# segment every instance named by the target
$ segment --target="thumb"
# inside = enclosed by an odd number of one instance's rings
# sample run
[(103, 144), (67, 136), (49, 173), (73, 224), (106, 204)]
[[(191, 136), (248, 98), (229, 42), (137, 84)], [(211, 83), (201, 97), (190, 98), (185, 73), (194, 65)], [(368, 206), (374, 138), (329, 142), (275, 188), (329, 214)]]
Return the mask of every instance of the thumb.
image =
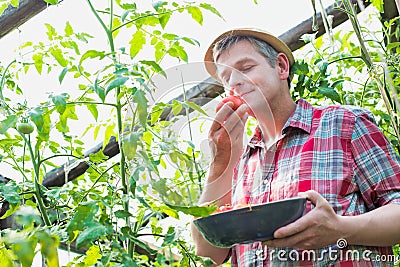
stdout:
[(298, 193), (299, 198), (300, 197), (304, 197), (308, 200), (315, 206), (321, 205), (323, 203), (327, 201), (317, 192), (313, 190), (309, 190), (305, 192), (302, 192)]

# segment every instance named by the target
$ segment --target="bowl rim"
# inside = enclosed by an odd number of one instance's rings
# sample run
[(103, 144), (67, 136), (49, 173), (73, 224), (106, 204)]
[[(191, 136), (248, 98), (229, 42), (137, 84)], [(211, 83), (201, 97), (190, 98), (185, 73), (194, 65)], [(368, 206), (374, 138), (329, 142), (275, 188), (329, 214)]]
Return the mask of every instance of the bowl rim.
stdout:
[(297, 196), (293, 197), (284, 199), (276, 200), (269, 202), (261, 203), (257, 203), (253, 205), (251, 204), (248, 206), (235, 209), (227, 210), (228, 211), (216, 212), (210, 214), (210, 215), (203, 217), (199, 217), (193, 220), (196, 221), (203, 219), (209, 218), (212, 216), (216, 216), (230, 213), (231, 212), (235, 212), (235, 213), (239, 211), (248, 209), (250, 210), (255, 207), (256, 208), (262, 206), (267, 206), (270, 204), (274, 204), (284, 202), (289, 202), (296, 201), (300, 200), (307, 201), (307, 199), (306, 197), (301, 197)]

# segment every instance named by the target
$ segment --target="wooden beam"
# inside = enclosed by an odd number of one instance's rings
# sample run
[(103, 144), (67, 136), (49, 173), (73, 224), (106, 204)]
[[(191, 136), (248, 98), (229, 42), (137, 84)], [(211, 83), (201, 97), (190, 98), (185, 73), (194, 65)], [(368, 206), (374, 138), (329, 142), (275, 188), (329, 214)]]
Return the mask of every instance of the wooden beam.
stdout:
[[(312, 30), (313, 17), (311, 17), (306, 20), (300, 23), (291, 29), (279, 36), (279, 38), (287, 44), (292, 51), (294, 51), (304, 46), (305, 42), (301, 40), (301, 36), (305, 34), (309, 34), (314, 33)], [(326, 12), (327, 16), (333, 16), (332, 28), (334, 28), (348, 20), (348, 15), (337, 8), (341, 5), (336, 3), (326, 8)], [(318, 31), (316, 33), (316, 37), (322, 36), (326, 32), (324, 27), (321, 13), (318, 13), (317, 16)], [(356, 12), (358, 13), (363, 10), (358, 6), (358, 0), (351, 0), (352, 3), (357, 7)], [(362, 2), (365, 8), (371, 3), (364, 0)]]
[(18, 7), (9, 6), (0, 17), (0, 38), (4, 37), (8, 33), (17, 28), (42, 11), (47, 7), (47, 3), (42, 0), (20, 0)]

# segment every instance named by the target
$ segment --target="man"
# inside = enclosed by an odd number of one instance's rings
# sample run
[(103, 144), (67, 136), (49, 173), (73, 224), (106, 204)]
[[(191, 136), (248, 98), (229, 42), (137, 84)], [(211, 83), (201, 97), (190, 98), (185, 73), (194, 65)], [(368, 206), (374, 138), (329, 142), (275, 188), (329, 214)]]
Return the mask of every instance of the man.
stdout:
[[(235, 110), (229, 101), (218, 111), (209, 132), (213, 156), (200, 204), (216, 201), (218, 205), (244, 203), (259, 204), (299, 196), (306, 197), (308, 201), (305, 215), (296, 221), (275, 231), (273, 240), (262, 243), (238, 244), (229, 249), (214, 247), (206, 241), (192, 224), (192, 233), (198, 255), (209, 257), (219, 265), (230, 258), (234, 266), (393, 266), (393, 256), (390, 262), (378, 261), (384, 257), (388, 259), (392, 253), (392, 245), (400, 242), (400, 159), (387, 140), (374, 123), (370, 113), (362, 109), (346, 106), (313, 107), (305, 100), (293, 101), (290, 94), (290, 67), (295, 63), (290, 49), (279, 39), (264, 31), (253, 29), (238, 29), (223, 33), (210, 45), (205, 57), (207, 71), (229, 89), (242, 98), (245, 103)], [(257, 119), (258, 126), (253, 137), (244, 149), (242, 144), (244, 127), (249, 113)], [(346, 246), (337, 244), (338, 240), (347, 242)], [(289, 257), (293, 251), (297, 252), (296, 257)], [(328, 255), (329, 250), (337, 253)], [(339, 247), (342, 253), (338, 254)]]

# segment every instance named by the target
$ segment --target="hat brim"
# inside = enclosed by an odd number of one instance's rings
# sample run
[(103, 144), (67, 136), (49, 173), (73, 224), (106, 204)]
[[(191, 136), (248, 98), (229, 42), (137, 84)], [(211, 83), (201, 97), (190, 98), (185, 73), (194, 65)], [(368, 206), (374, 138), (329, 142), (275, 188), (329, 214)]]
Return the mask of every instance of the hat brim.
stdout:
[(225, 32), (218, 36), (211, 44), (207, 50), (204, 59), (205, 67), (207, 71), (214, 79), (218, 80), (217, 69), (214, 60), (213, 50), (216, 43), (217, 43), (224, 38), (230, 36), (249, 36), (257, 38), (264, 41), (273, 47), (276, 51), (284, 53), (287, 57), (289, 61), (290, 66), (293, 66), (294, 62), (295, 62), (294, 57), (290, 49), (283, 41), (271, 34), (265, 31), (254, 29), (242, 28), (244, 29), (236, 29)]

